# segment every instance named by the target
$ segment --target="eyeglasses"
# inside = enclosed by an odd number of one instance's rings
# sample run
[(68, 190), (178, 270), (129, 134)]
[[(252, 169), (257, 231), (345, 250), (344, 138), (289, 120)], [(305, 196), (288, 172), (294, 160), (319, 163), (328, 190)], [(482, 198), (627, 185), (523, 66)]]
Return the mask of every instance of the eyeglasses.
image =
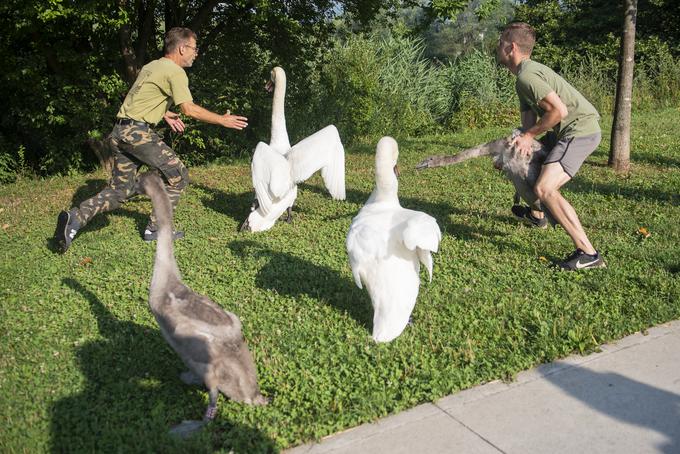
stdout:
[(184, 44), (184, 48), (185, 47), (191, 48), (197, 55), (199, 53), (199, 49), (198, 46), (191, 46), (187, 44)]

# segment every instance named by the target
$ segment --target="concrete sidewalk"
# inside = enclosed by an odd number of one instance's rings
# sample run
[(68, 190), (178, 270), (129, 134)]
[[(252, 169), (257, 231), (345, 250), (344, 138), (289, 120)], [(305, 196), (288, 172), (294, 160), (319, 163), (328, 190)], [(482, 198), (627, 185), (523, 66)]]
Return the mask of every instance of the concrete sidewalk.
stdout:
[(601, 348), (601, 352), (585, 356), (574, 356), (521, 373), (513, 383), (493, 382), (467, 390), (386, 418), (328, 437), (317, 444), (309, 444), (288, 450), (285, 454), (352, 453), (481, 453), (498, 454), (609, 453), (613, 454), (680, 453), (680, 320), (650, 329), (646, 335), (635, 334)]

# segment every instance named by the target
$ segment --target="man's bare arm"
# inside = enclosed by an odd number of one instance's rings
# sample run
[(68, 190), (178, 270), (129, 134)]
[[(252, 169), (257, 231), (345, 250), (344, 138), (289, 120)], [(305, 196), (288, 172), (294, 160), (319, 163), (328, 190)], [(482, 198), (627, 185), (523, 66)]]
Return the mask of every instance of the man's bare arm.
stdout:
[(528, 155), (532, 153), (532, 144), (535, 137), (551, 129), (567, 116), (568, 112), (566, 106), (555, 92), (551, 90), (538, 104), (545, 112), (535, 124), (524, 131), (525, 132), (514, 139), (513, 144), (518, 151), (523, 154)]
[(192, 102), (185, 102), (180, 105), (180, 109), (183, 114), (203, 122), (220, 125), (224, 127), (240, 130), (248, 126), (247, 117), (232, 115), (228, 112), (221, 115), (210, 111)]

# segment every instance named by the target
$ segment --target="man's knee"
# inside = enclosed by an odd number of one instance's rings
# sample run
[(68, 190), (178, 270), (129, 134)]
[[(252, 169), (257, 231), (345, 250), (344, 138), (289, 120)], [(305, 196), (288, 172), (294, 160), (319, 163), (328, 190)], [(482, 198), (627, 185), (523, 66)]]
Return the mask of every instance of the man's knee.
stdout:
[(553, 185), (544, 184), (539, 182), (534, 189), (537, 197), (542, 201), (548, 200), (550, 199), (559, 193), (559, 190)]

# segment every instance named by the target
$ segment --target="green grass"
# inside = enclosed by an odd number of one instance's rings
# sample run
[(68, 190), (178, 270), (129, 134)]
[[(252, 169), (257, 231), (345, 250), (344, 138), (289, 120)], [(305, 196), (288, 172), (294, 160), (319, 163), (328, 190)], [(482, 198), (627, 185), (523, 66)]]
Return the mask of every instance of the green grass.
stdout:
[[(580, 273), (558, 273), (545, 262), (571, 252), (571, 242), (562, 230), (537, 231), (520, 225), (510, 214), (512, 187), (484, 158), (457, 166), (416, 173), (413, 166), (426, 155), (447, 153), (503, 135), (506, 130), (494, 129), (400, 141), (400, 196), (403, 206), (427, 212), (436, 218), (444, 234), (430, 285), (423, 281), (412, 325), (390, 345), (376, 345), (369, 339), (372, 313), (367, 294), (354, 286), (344, 246), (347, 228), (373, 188), (373, 145), (347, 149), (347, 202), (331, 201), (317, 176), (301, 187), (293, 225), (282, 223), (262, 234), (237, 234), (252, 199), (248, 164), (192, 168), (193, 183), (176, 212), (176, 222), (188, 235), (176, 244), (176, 255), (186, 283), (240, 316), (258, 368), (262, 390), (274, 400), (267, 408), (248, 407), (221, 399), (217, 420), (207, 432), (190, 442), (175, 442), (165, 434), (171, 425), (201, 416), (208, 399), (205, 391), (180, 383), (181, 362), (163, 341), (146, 302), (155, 248), (138, 238), (151, 205), (142, 197), (96, 219), (81, 232), (66, 255), (54, 254), (48, 246), (58, 211), (97, 192), (106, 183), (104, 173), (36, 180), (24, 179), (0, 189), (0, 336), (0, 452), (68, 451), (73, 452), (268, 452), (312, 440), (490, 380), (511, 378), (522, 369), (576, 352), (591, 352), (597, 345), (680, 316), (679, 247), (680, 191), (680, 110), (674, 109), (634, 118), (632, 174), (618, 177), (607, 166), (607, 139), (563, 192), (575, 207), (593, 243), (603, 252), (609, 268)], [(646, 239), (637, 232), (642, 226), (652, 234)]]

